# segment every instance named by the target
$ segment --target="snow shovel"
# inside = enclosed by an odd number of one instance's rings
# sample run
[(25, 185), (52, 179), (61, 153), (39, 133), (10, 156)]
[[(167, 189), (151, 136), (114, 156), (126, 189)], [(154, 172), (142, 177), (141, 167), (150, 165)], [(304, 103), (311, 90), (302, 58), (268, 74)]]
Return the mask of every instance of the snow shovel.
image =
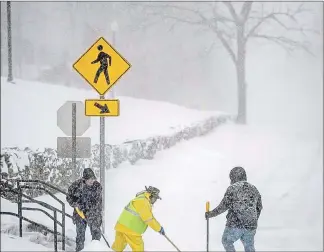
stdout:
[(102, 232), (101, 233), (101, 234), (105, 242), (108, 247), (109, 249), (110, 247), (110, 246), (107, 240)]
[[(78, 208), (76, 207), (75, 209), (79, 216), (84, 220), (85, 220), (85, 216), (83, 212)], [(101, 230), (100, 229), (101, 235), (103, 238), (107, 246), (110, 248), (110, 246), (107, 240)]]
[(177, 246), (164, 234), (164, 236), (173, 246), (178, 252), (181, 252)]
[[(207, 223), (207, 252), (209, 251), (209, 218), (206, 219)], [(206, 212), (209, 212), (210, 206), (210, 202), (208, 202), (210, 201), (206, 202)]]

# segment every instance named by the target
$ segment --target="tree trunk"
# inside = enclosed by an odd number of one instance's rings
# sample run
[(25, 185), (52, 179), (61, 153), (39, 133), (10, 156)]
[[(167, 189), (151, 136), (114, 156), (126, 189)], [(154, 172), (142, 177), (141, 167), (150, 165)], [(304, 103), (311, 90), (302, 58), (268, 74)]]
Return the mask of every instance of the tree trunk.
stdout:
[(7, 3), (7, 29), (8, 51), (8, 77), (7, 81), (9, 82), (13, 82), (13, 77), (12, 60), (12, 43), (11, 26), (11, 3), (9, 0)]
[[(24, 4), (22, 3), (21, 3), (17, 5), (15, 9), (16, 17), (16, 24), (14, 32), (14, 35), (16, 30), (16, 35), (17, 36), (13, 36), (18, 45), (24, 43), (22, 37), (23, 39), (22, 32), (22, 26), (21, 19), (22, 11), (20, 10), (21, 8), (21, 4)], [(21, 79), (23, 79), (24, 78), (22, 68), (22, 61), (25, 54), (26, 53), (22, 53), (21, 46), (15, 48), (15, 52), (14, 56), (16, 56), (15, 62), (17, 62), (15, 66), (16, 66), (17, 72), (15, 73), (15, 77)]]
[(245, 53), (246, 45), (244, 35), (244, 25), (237, 25), (237, 58), (235, 66), (236, 66), (237, 79), (238, 95), (238, 113), (237, 122), (240, 124), (246, 124), (247, 120), (246, 95), (246, 82), (245, 67), (246, 51)]

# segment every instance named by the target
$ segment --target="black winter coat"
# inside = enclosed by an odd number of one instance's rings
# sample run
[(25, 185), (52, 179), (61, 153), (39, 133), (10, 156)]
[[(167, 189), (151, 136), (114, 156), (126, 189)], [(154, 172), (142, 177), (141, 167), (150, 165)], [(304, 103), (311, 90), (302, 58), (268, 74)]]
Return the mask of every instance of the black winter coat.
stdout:
[[(88, 186), (83, 179), (79, 179), (74, 182), (68, 189), (68, 194), (66, 198), (67, 202), (69, 203), (71, 207), (76, 208), (74, 207), (79, 206), (80, 210), (84, 213), (88, 222), (93, 222), (95, 221), (97, 225), (101, 225), (102, 219), (102, 187), (99, 182), (95, 181), (92, 186)], [(74, 223), (77, 218), (80, 218), (75, 209), (73, 213), (73, 217)]]
[(262, 203), (261, 196), (259, 192), (256, 187), (249, 183), (245, 181), (239, 181), (229, 186), (221, 202), (215, 209), (211, 211), (210, 217), (216, 216), (228, 210), (226, 227), (253, 229), (257, 228), (258, 221), (262, 208)]

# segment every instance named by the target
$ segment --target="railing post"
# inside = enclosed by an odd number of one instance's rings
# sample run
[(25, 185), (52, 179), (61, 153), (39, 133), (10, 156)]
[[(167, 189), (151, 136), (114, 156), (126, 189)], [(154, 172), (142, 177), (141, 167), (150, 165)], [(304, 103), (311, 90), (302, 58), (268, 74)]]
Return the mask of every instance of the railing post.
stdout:
[[(54, 196), (48, 191), (49, 194), (57, 201), (61, 203), (62, 207), (62, 211), (58, 210), (60, 209), (53, 210), (54, 228), (54, 243), (55, 251), (57, 251), (58, 236), (57, 227), (58, 222), (57, 219), (57, 212), (62, 213), (62, 221), (60, 225), (62, 225), (62, 230), (61, 234), (62, 238), (62, 245), (61, 249), (65, 251), (66, 243), (66, 226), (65, 219), (66, 215), (71, 218), (72, 218), (70, 215), (65, 212), (65, 204), (60, 200)], [(43, 181), (37, 180), (29, 180), (19, 179), (21, 180), (16, 180), (17, 184), (18, 192), (18, 207), (19, 227), (20, 237), (22, 237), (22, 212), (23, 208), (22, 207), (22, 187), (19, 183), (34, 183), (32, 182), (43, 184), (41, 185), (46, 186), (56, 190), (66, 195), (66, 194), (67, 193), (62, 190)], [(42, 206), (44, 205), (39, 202), (34, 201)], [(43, 190), (47, 192), (44, 186)], [(33, 188), (36, 189), (36, 190), (41, 188)]]
[(62, 250), (65, 250), (65, 204), (62, 204)]
[(22, 237), (22, 191), (20, 185), (21, 184), (17, 181), (18, 198), (18, 208), (19, 224), (19, 236)]
[(57, 246), (57, 212), (58, 211), (54, 210), (54, 251), (56, 252), (58, 251)]

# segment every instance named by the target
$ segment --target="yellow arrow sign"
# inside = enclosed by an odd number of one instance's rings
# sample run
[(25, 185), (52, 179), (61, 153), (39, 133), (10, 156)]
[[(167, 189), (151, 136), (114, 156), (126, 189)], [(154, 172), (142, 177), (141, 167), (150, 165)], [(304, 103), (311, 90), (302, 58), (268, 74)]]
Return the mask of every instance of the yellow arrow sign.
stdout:
[(124, 59), (102, 36), (74, 63), (73, 67), (99, 94), (104, 95), (127, 71), (131, 66), (126, 59)]
[(85, 115), (88, 116), (119, 116), (119, 100), (112, 100), (94, 99), (87, 99), (89, 100), (85, 100)]

